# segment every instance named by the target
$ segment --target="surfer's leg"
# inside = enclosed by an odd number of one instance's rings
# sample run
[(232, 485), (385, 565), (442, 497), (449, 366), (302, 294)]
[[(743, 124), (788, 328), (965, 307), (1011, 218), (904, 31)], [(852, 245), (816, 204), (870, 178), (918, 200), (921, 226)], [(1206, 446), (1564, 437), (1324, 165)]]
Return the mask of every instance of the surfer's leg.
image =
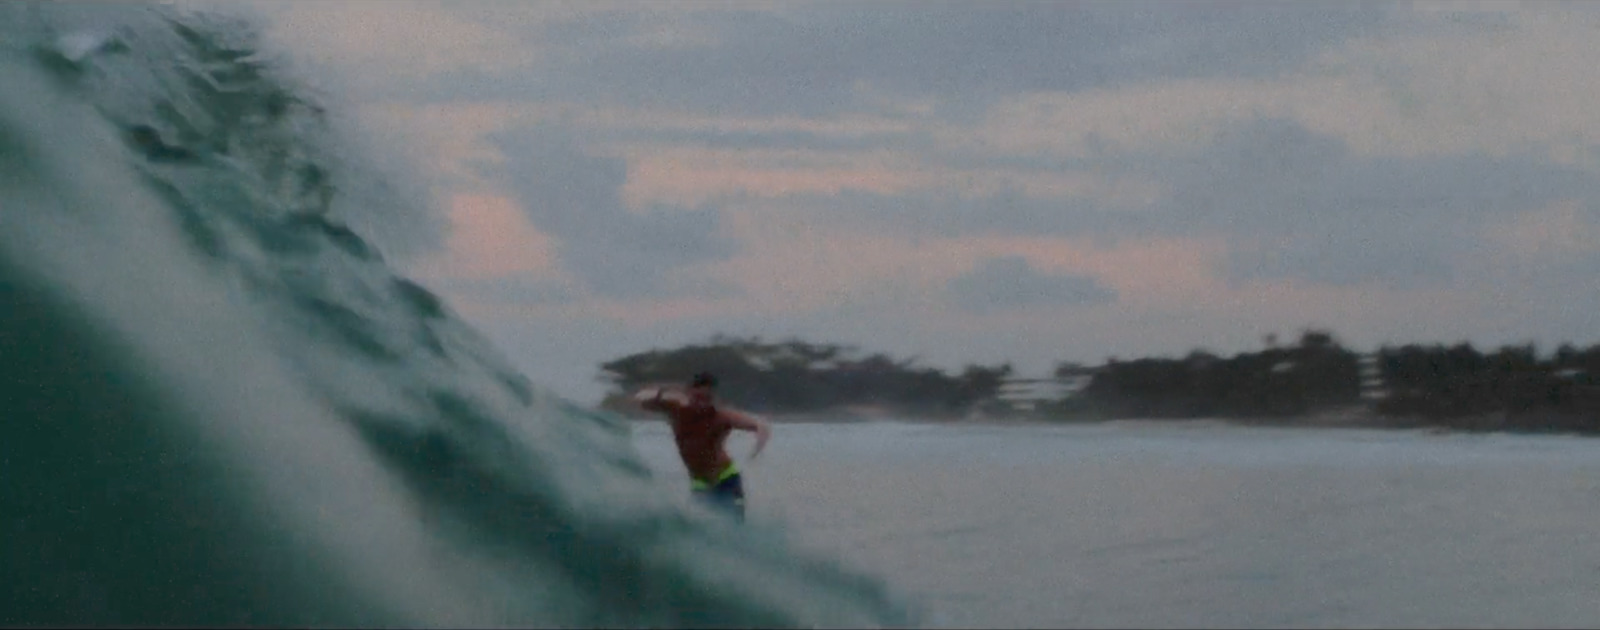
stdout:
[(712, 491), (735, 518), (741, 523), (745, 521), (745, 495), (742, 483), (742, 477), (738, 474), (734, 474), (713, 487)]
[(740, 522), (745, 521), (745, 501), (742, 481), (739, 475), (735, 474), (719, 482), (714, 486), (697, 488), (692, 492), (696, 498), (705, 501), (707, 505), (715, 509), (724, 511)]

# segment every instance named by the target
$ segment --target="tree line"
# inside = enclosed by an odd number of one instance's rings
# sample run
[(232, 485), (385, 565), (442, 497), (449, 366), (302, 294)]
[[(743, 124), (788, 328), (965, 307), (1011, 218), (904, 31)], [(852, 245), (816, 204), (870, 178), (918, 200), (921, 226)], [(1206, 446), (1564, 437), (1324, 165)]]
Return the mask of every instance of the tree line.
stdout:
[[(1600, 343), (1585, 350), (1566, 344), (1544, 357), (1531, 344), (1481, 352), (1469, 344), (1385, 346), (1369, 357), (1364, 391), (1363, 354), (1346, 348), (1327, 330), (1305, 330), (1294, 342), (1281, 345), (1270, 335), (1263, 349), (1222, 356), (1197, 349), (1180, 358), (1109, 359), (1095, 367), (1063, 363), (1056, 368), (1056, 377), (1085, 376), (1088, 383), (1071, 398), (1039, 408), (1037, 416), (1062, 420), (1226, 418), (1276, 420), (1288, 423), (1327, 411), (1358, 410), (1393, 426), (1436, 426), (1469, 430), (1600, 431)], [(994, 410), (1002, 383), (1014, 373), (1011, 365), (968, 365), (954, 374), (881, 353), (867, 354), (852, 346), (718, 336), (705, 343), (628, 355), (600, 366), (613, 388), (607, 404), (616, 408), (620, 397), (648, 383), (681, 382), (696, 371), (709, 370), (720, 378), (719, 395), (753, 410), (769, 413), (815, 413), (868, 404), (906, 415), (950, 417)]]
[(967, 365), (960, 373), (949, 374), (940, 369), (919, 365), (917, 359), (898, 359), (882, 353), (865, 354), (856, 346), (812, 343), (794, 339), (766, 343), (758, 337), (737, 338), (717, 335), (708, 342), (669, 350), (654, 350), (630, 355), (602, 364), (602, 375), (613, 386), (605, 406), (622, 407), (617, 400), (640, 387), (660, 383), (684, 383), (694, 372), (708, 371), (718, 376), (718, 395), (753, 411), (769, 413), (822, 412), (852, 406), (878, 406), (902, 413), (935, 416), (958, 415), (995, 396), (1003, 380), (1013, 372), (1009, 364), (995, 366)]
[[(1358, 354), (1342, 347), (1329, 332), (1307, 330), (1295, 346), (1274, 347), (1224, 358), (1199, 349), (1180, 359), (1150, 358), (1124, 361), (1113, 358), (1092, 371), (1092, 379), (1084, 390), (1055, 409), (1058, 415), (1112, 419), (1127, 418), (1163, 419), (1293, 417), (1359, 403), (1361, 391)], [(1063, 366), (1056, 371), (1060, 375), (1078, 366)]]
[(1600, 344), (1581, 350), (1567, 343), (1547, 357), (1541, 357), (1533, 345), (1503, 347), (1489, 354), (1481, 353), (1467, 343), (1452, 346), (1436, 345), (1429, 346), (1413, 345), (1382, 349), (1377, 356), (1388, 395), (1375, 405), (1376, 411), (1386, 416), (1414, 419), (1417, 423), (1464, 429), (1600, 432)]

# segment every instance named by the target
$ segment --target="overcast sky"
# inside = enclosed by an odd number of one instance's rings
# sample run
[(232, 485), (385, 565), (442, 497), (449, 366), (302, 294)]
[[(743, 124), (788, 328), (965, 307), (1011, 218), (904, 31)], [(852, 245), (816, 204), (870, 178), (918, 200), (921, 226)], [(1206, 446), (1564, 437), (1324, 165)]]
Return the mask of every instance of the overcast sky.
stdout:
[(1040, 375), (1061, 361), (1256, 349), (1266, 333), (1292, 339), (1304, 327), (1325, 327), (1360, 350), (1388, 342), (1596, 343), (1600, 334), (1600, 4), (1121, 2), (486, 2), (414, 3), (384, 0), (261, 4), (275, 37), (362, 121), (419, 161), (441, 219), (430, 248), (400, 264), (491, 337), (538, 382), (583, 402), (598, 399), (597, 364), (629, 353), (701, 341), (716, 333), (850, 343), (943, 367), (1006, 361)]

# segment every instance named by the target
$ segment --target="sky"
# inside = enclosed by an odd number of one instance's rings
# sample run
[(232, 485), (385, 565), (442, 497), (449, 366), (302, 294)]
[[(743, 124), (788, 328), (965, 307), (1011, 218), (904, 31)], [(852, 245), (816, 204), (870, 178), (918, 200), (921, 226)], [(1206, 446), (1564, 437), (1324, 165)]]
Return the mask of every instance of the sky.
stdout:
[(1397, 343), (1600, 343), (1600, 134), (1600, 5), (1588, 3), (1142, 2), (533, 2), (334, 1), (257, 3), (272, 39), (359, 123), (411, 161), (436, 216), (420, 250), (396, 263), (480, 329), (537, 382), (581, 402), (601, 397), (600, 363), (651, 348), (668, 349), (723, 334), (853, 345), (945, 369), (1010, 362), (1023, 374), (1044, 375), (1060, 362), (1259, 350), (1267, 334), (1293, 340), (1304, 328), (1326, 329), (1359, 351)]

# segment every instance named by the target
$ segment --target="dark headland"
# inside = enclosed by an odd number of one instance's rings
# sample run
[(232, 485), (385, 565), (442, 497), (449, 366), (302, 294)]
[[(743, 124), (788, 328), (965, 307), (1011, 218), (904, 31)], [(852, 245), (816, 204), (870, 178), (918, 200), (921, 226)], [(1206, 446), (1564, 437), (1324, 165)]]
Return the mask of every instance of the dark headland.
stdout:
[(1530, 344), (1481, 351), (1468, 343), (1387, 345), (1368, 353), (1345, 348), (1329, 331), (1306, 330), (1293, 343), (1280, 344), (1269, 336), (1261, 349), (1225, 357), (1197, 349), (1182, 357), (1110, 358), (1096, 366), (1061, 362), (1050, 376), (1020, 379), (1010, 365), (969, 365), (953, 373), (880, 353), (868, 354), (853, 346), (717, 336), (706, 342), (633, 354), (604, 363), (600, 371), (612, 387), (601, 407), (624, 415), (639, 416), (626, 394), (644, 385), (682, 381), (693, 372), (708, 370), (718, 374), (720, 397), (779, 421), (844, 422), (887, 418), (947, 422), (1096, 422), (1116, 420), (1221, 420), (1244, 425), (1386, 428), (1600, 434), (1600, 343), (1583, 349), (1566, 343), (1545, 354)]

